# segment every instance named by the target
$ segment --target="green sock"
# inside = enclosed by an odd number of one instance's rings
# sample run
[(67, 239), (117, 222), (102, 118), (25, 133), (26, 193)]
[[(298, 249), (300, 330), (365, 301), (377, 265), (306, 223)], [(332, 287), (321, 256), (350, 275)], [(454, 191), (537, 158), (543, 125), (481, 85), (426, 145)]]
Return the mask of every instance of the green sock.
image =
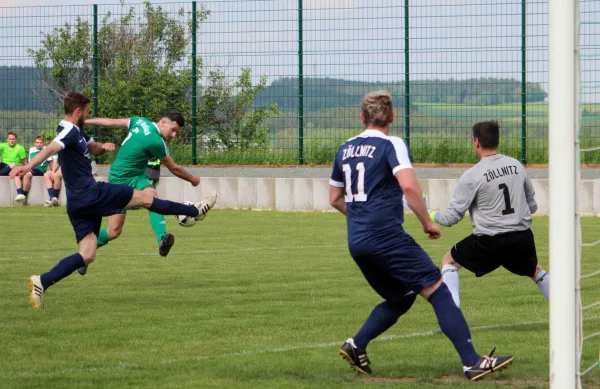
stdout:
[(99, 248), (107, 244), (110, 240), (106, 228), (102, 228), (99, 233), (98, 239), (97, 242), (97, 247)]
[(160, 242), (162, 238), (166, 235), (166, 224), (164, 216), (150, 211), (150, 223), (153, 230), (156, 236), (157, 242)]

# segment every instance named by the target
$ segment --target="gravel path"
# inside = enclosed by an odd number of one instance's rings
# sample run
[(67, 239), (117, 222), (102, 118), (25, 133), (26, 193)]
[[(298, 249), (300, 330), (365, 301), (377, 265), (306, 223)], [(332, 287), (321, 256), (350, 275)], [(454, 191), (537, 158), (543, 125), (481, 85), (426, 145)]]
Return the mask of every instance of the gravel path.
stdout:
[[(328, 178), (331, 172), (331, 167), (289, 167), (281, 168), (259, 167), (236, 167), (188, 167), (192, 173), (201, 177), (249, 177), (272, 178)], [(448, 168), (425, 168), (417, 167), (415, 170), (418, 177), (430, 179), (459, 178), (466, 169), (454, 167)], [(540, 179), (548, 178), (548, 168), (530, 168), (528, 171), (531, 178)], [(581, 170), (583, 179), (600, 179), (600, 168), (589, 168)], [(105, 177), (108, 173), (108, 166), (100, 166), (98, 169), (98, 174)], [(160, 174), (165, 177), (172, 176), (170, 172), (163, 168)]]

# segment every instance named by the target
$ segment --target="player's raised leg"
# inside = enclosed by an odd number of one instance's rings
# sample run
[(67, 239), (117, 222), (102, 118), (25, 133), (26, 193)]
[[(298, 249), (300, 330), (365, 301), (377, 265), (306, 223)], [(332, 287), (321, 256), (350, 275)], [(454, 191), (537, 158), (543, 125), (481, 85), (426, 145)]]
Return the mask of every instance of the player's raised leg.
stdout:
[(454, 303), (460, 308), (459, 285), (459, 274), (460, 264), (454, 261), (450, 252), (447, 252), (442, 259), (442, 277), (443, 281), (447, 286), (452, 296)]
[[(32, 308), (37, 309), (41, 306), (43, 295), (48, 288), (71, 274), (77, 269), (89, 264), (94, 261), (96, 254), (96, 244), (97, 238), (95, 233), (89, 233), (79, 241), (79, 251), (72, 255), (64, 258), (55, 266), (49, 271), (39, 276), (35, 275), (29, 278), (30, 296), (30, 304)], [(96, 222), (99, 226), (100, 218)], [(79, 222), (75, 221), (74, 226)]]
[(211, 195), (211, 196), (198, 203), (191, 205), (160, 199), (147, 191), (142, 191), (134, 190), (133, 196), (128, 204), (127, 203), (126, 209), (137, 208), (143, 207), (152, 212), (163, 215), (182, 215), (191, 216), (198, 220), (202, 220), (208, 212), (213, 207), (217, 200), (217, 194), (214, 190)]

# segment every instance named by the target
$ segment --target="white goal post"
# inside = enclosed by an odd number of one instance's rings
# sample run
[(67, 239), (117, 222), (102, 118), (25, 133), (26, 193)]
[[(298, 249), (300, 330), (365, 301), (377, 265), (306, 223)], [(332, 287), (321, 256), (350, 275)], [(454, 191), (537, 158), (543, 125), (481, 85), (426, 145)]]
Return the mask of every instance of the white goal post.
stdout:
[(578, 110), (576, 64), (578, 57), (576, 50), (578, 46), (577, 21), (577, 0), (549, 0), (549, 155), (549, 243), (550, 271), (553, 277), (550, 286), (550, 389), (576, 389), (579, 366), (577, 347), (577, 297), (576, 250), (578, 249), (576, 229), (577, 225), (576, 194), (576, 164), (577, 116)]

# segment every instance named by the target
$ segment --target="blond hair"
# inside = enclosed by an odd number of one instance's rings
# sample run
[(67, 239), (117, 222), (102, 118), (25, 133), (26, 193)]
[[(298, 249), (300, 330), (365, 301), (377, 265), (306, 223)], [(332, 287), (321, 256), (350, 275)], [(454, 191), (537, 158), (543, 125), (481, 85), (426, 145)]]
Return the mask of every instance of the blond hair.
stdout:
[(366, 126), (387, 127), (390, 123), (393, 113), (392, 96), (386, 91), (381, 90), (368, 93), (363, 98), (361, 104), (362, 115), (364, 116)]

